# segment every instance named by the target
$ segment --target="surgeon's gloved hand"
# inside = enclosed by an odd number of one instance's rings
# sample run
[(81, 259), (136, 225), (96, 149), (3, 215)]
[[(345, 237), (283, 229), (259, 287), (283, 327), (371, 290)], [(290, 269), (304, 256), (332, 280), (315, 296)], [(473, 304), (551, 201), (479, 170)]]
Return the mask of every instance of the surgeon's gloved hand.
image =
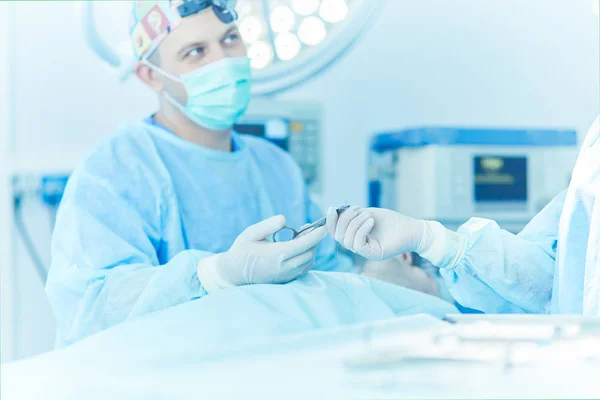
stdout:
[(232, 246), (227, 252), (214, 255), (201, 260), (198, 266), (198, 276), (202, 285), (208, 293), (221, 289), (237, 286), (252, 284), (286, 283), (309, 271), (313, 267), (318, 243), (327, 233), (324, 226), (290, 241), (274, 243), (268, 240), (273, 234), (285, 226), (285, 216), (279, 215), (267, 219), (249, 227), (239, 235)]
[(441, 268), (454, 267), (463, 256), (466, 249), (466, 238), (445, 228), (439, 222), (415, 219), (387, 209), (353, 207), (338, 216), (334, 208), (329, 209), (327, 215), (327, 229), (331, 236), (347, 249), (369, 260), (381, 261), (398, 255), (402, 253), (415, 252), (435, 265)]

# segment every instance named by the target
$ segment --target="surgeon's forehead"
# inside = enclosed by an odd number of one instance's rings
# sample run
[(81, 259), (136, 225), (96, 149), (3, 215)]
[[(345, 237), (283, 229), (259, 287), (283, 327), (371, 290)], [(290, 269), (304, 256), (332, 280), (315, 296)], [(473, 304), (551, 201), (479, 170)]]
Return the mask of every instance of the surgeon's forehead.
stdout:
[(215, 14), (212, 8), (208, 8), (198, 13), (184, 18), (178, 26), (168, 35), (160, 46), (166, 48), (165, 50), (177, 52), (181, 49), (194, 44), (204, 43), (221, 40), (226, 33), (236, 28), (235, 22), (227, 24), (223, 23)]

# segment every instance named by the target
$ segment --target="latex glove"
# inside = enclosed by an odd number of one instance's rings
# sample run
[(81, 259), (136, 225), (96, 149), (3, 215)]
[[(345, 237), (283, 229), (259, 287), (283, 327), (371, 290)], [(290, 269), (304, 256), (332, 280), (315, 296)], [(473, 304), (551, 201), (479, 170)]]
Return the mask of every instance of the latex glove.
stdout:
[(274, 243), (267, 239), (286, 224), (285, 216), (279, 215), (267, 219), (249, 227), (239, 235), (231, 247), (227, 252), (214, 255), (201, 260), (198, 266), (198, 276), (204, 288), (208, 292), (240, 285), (255, 284), (286, 283), (309, 271), (313, 267), (318, 243), (327, 233), (324, 226), (290, 241)]
[(327, 229), (331, 236), (347, 249), (369, 260), (381, 261), (398, 255), (402, 253), (415, 252), (435, 265), (441, 268), (452, 267), (462, 258), (466, 249), (466, 238), (445, 228), (439, 222), (415, 219), (387, 209), (352, 207), (338, 217), (333, 207), (329, 209), (327, 215)]

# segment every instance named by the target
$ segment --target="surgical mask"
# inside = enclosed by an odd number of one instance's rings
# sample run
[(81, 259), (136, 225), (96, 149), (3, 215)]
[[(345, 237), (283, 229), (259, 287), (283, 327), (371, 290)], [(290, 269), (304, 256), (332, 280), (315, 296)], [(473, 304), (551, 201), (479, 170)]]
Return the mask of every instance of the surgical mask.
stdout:
[(168, 93), (164, 93), (165, 98), (169, 101), (191, 120), (197, 124), (208, 129), (217, 131), (230, 128), (247, 111), (251, 98), (251, 72), (250, 59), (245, 57), (237, 57), (235, 58), (225, 58), (179, 77), (174, 76), (147, 62), (150, 67), (166, 77), (182, 84), (187, 94), (187, 103), (184, 107)]

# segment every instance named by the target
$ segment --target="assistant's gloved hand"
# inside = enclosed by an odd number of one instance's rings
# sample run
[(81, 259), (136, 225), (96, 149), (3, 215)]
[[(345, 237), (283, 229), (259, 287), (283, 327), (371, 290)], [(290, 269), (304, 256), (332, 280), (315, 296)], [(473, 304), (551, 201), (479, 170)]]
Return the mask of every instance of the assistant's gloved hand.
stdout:
[(338, 216), (333, 208), (329, 209), (327, 215), (327, 229), (331, 236), (346, 248), (367, 259), (381, 261), (406, 252), (415, 252), (435, 265), (441, 268), (454, 266), (462, 258), (466, 248), (466, 238), (445, 228), (439, 222), (415, 219), (387, 209), (353, 207)]
[(285, 216), (279, 215), (267, 219), (249, 227), (239, 235), (231, 247), (227, 252), (214, 255), (201, 260), (198, 266), (198, 277), (205, 290), (209, 292), (230, 287), (251, 284), (286, 283), (309, 271), (313, 267), (318, 243), (327, 233), (324, 226), (290, 241), (275, 243), (268, 241), (269, 237), (286, 225)]

